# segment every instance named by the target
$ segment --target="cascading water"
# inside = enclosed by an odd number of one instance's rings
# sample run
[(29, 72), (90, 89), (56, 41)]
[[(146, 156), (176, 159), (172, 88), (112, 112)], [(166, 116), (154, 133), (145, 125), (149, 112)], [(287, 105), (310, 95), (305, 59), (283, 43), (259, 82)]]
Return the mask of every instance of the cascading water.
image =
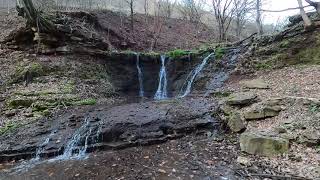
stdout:
[(166, 99), (167, 97), (167, 77), (165, 63), (166, 57), (165, 55), (161, 55), (161, 66), (159, 74), (159, 83), (157, 91), (154, 97), (154, 99), (159, 100)]
[[(78, 159), (83, 159), (87, 157), (86, 154), (87, 149), (88, 147), (88, 143), (89, 137), (91, 134), (92, 129), (90, 127), (89, 129), (89, 118), (86, 118), (84, 124), (77, 130), (75, 132), (72, 136), (72, 137), (68, 142), (64, 150), (64, 153), (51, 161), (58, 160)], [(79, 145), (83, 139), (84, 137), (85, 139), (85, 145), (79, 147)]]
[[(86, 153), (88, 148), (89, 142), (89, 138), (92, 133), (92, 127), (89, 127), (89, 118), (86, 118), (84, 124), (77, 130), (75, 132), (72, 136), (72, 138), (68, 141), (63, 154), (53, 159), (48, 160), (47, 162), (54, 162), (58, 160), (80, 159), (84, 159), (88, 157)], [(28, 161), (24, 161), (19, 165), (14, 168), (13, 167), (14, 173), (19, 172), (27, 171), (29, 169), (34, 167), (39, 164), (46, 161), (41, 161), (41, 155), (45, 152), (45, 148), (49, 143), (52, 137), (57, 131), (55, 130), (44, 140), (36, 150), (36, 156)], [(97, 130), (96, 134), (97, 138), (91, 141), (95, 142), (98, 142), (102, 129), (99, 127)], [(84, 138), (84, 146), (79, 146), (79, 145)]]
[(51, 138), (56, 132), (57, 131), (53, 131), (40, 145), (36, 150), (36, 156), (33, 158), (27, 161), (24, 161), (19, 165), (14, 168), (13, 167), (14, 172), (21, 172), (26, 171), (31, 168), (32, 168), (41, 163), (41, 154), (43, 154), (45, 150), (45, 148), (49, 143), (51, 139)]
[[(182, 98), (187, 96), (191, 91), (192, 85), (197, 75), (200, 73), (207, 63), (210, 57), (214, 55), (216, 53), (211, 53), (211, 54), (207, 56), (207, 57), (203, 59), (202, 63), (198, 65), (195, 69), (191, 71), (187, 77), (186, 81), (181, 90), (180, 93), (179, 97)], [(183, 89), (185, 86), (185, 90)]]
[(34, 159), (38, 161), (39, 160), (41, 159), (41, 154), (44, 153), (45, 149), (45, 147), (49, 144), (51, 137), (57, 132), (55, 131), (54, 131), (51, 133), (50, 134), (41, 145), (37, 148), (36, 153), (36, 157)]
[(144, 93), (143, 80), (143, 75), (142, 70), (140, 66), (140, 54), (136, 53), (137, 60), (136, 61), (136, 65), (138, 73), (139, 87), (139, 95), (140, 97), (144, 97)]

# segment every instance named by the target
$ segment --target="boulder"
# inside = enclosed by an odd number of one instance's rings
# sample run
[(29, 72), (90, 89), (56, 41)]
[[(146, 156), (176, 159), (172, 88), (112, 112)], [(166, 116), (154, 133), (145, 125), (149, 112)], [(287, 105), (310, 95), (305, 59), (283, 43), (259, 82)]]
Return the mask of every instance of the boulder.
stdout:
[(239, 112), (234, 112), (230, 114), (227, 119), (227, 124), (231, 131), (237, 133), (242, 132), (246, 129), (246, 125), (244, 120), (242, 118)]
[(288, 152), (289, 148), (289, 141), (285, 139), (282, 138), (269, 135), (263, 134), (259, 132), (247, 132), (240, 135), (240, 145), (241, 151), (243, 151), (250, 154), (257, 155), (269, 156), (273, 156), (281, 154)]
[(320, 141), (320, 133), (316, 130), (306, 130), (302, 132), (300, 137), (299, 138), (299, 142), (303, 144), (306, 144), (308, 146), (314, 146), (319, 145)]
[(245, 157), (239, 156), (237, 159), (237, 163), (238, 163), (245, 166), (251, 166), (251, 163), (249, 159)]
[(250, 105), (258, 101), (258, 96), (254, 94), (247, 92), (244, 92), (240, 93), (236, 93), (229, 96), (226, 101), (227, 104), (233, 106), (245, 106)]
[(261, 79), (252, 79), (254, 80), (242, 81), (240, 83), (241, 85), (246, 88), (251, 89), (268, 89), (270, 88), (269, 84), (268, 84)]
[(224, 113), (223, 114), (227, 116), (231, 115), (234, 111), (234, 109), (230, 106), (224, 104), (220, 106), (219, 105), (220, 111), (220, 112)]
[(279, 114), (282, 109), (280, 106), (262, 106), (264, 107), (259, 107), (252, 109), (249, 110), (244, 113), (244, 117), (245, 119), (250, 121), (251, 120), (256, 120), (263, 119), (276, 116), (279, 115)]

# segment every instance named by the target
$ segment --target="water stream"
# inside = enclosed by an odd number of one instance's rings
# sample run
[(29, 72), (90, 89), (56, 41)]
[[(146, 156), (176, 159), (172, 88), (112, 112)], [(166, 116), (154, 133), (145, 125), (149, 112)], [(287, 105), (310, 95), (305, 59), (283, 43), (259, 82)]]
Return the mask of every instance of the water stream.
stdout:
[(216, 53), (211, 53), (211, 54), (207, 56), (207, 57), (203, 59), (202, 63), (197, 66), (196, 67), (196, 68), (191, 71), (187, 77), (186, 81), (182, 87), (181, 92), (180, 90), (180, 95), (178, 97), (182, 98), (187, 96), (191, 91), (193, 83), (198, 74), (200, 73), (207, 63), (211, 56), (212, 56)]
[(154, 97), (154, 99), (159, 100), (166, 99), (168, 98), (167, 93), (167, 76), (165, 63), (166, 59), (166, 57), (165, 55), (161, 55), (161, 66), (159, 74), (159, 83), (157, 91)]
[[(75, 132), (72, 136), (72, 138), (68, 141), (66, 147), (65, 145), (64, 153), (61, 155), (53, 159), (52, 161), (57, 160), (79, 159), (83, 159), (87, 158), (86, 152), (88, 147), (88, 143), (89, 137), (91, 134), (92, 128), (89, 128), (89, 118), (86, 118), (85, 121), (81, 127), (75, 131)], [(82, 141), (84, 137), (85, 141), (85, 145), (83, 146), (78, 146), (81, 145), (81, 139)]]
[(49, 143), (52, 137), (56, 132), (56, 130), (54, 131), (52, 131), (49, 135), (40, 145), (36, 150), (36, 154), (35, 157), (27, 161), (23, 161), (22, 163), (15, 167), (13, 169), (14, 172), (22, 172), (26, 171), (31, 168), (32, 168), (41, 163), (41, 155), (45, 152), (45, 148)]
[(138, 53), (136, 53), (136, 67), (138, 72), (139, 88), (139, 95), (140, 97), (144, 97), (144, 93), (143, 80), (143, 76), (142, 69), (140, 65), (140, 54)]
[(39, 161), (41, 158), (41, 153), (42, 155), (45, 151), (45, 147), (49, 144), (51, 137), (57, 132), (55, 131), (54, 131), (49, 134), (49, 135), (41, 145), (37, 148), (36, 153), (36, 157), (33, 159)]

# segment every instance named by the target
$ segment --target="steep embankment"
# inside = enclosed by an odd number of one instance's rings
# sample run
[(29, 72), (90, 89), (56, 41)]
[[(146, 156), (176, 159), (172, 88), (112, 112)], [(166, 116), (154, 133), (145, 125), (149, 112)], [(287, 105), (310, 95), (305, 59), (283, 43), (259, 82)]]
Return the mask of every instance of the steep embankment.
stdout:
[(242, 58), (242, 63), (240, 63), (224, 87), (220, 89), (220, 94), (227, 94), (231, 93), (231, 95), (223, 99), (224, 104), (221, 109), (223, 115), (222, 118), (226, 120), (230, 129), (241, 134), (239, 138), (241, 150), (249, 154), (243, 154), (238, 158), (238, 162), (249, 168), (257, 165), (262, 168), (276, 168), (280, 173), (296, 175), (307, 178), (314, 178), (319, 177), (319, 158), (318, 149), (320, 140), (319, 136), (320, 132), (319, 129), (320, 85), (319, 81), (320, 77), (320, 60), (319, 51), (320, 45), (319, 41), (320, 33), (318, 28), (311, 31), (304, 31), (302, 22), (295, 18), (291, 18), (292, 22), (289, 28), (276, 35), (263, 37), (256, 42)]
[[(55, 22), (64, 33), (72, 31), (71, 41), (78, 45), (85, 44), (87, 48), (90, 47), (88, 41), (92, 42), (92, 45), (96, 45), (103, 50), (122, 50), (147, 51), (151, 50), (156, 51), (168, 51), (174, 49), (192, 49), (207, 43), (213, 43), (216, 39), (214, 30), (201, 23), (192, 23), (185, 20), (148, 16), (137, 14), (134, 17), (134, 28), (132, 31), (130, 24), (130, 19), (127, 15), (110, 11), (95, 11), (91, 12), (65, 12), (58, 15), (59, 19)], [(24, 20), (18, 17), (13, 13), (9, 15), (2, 11), (0, 14), (2, 21), (1, 27), (3, 27), (4, 31), (0, 33), (0, 41), (2, 41), (6, 35), (8, 35), (11, 30), (18, 30), (18, 27), (24, 27)], [(65, 45), (62, 41), (58, 42), (53, 38), (40, 37), (45, 41), (50, 42), (52, 46), (59, 44), (59, 46)], [(14, 39), (17, 41), (29, 41), (23, 37), (19, 36), (22, 39)], [(60, 41), (68, 40), (63, 37)], [(79, 46), (80, 49), (85, 48), (84, 46)]]

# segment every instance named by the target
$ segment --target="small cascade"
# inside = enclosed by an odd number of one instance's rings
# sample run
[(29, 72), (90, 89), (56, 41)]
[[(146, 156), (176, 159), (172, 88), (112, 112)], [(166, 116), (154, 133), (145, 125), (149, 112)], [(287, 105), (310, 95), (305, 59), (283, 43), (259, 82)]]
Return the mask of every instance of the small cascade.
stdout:
[(53, 131), (53, 132), (49, 134), (49, 135), (40, 145), (36, 150), (36, 156), (33, 158), (27, 161), (23, 161), (20, 165), (17, 166), (12, 169), (15, 172), (22, 172), (26, 171), (31, 168), (32, 168), (41, 163), (41, 153), (42, 155), (45, 151), (45, 148), (49, 143), (51, 139), (51, 138), (56, 132), (57, 131)]
[[(89, 125), (89, 118), (86, 118), (84, 124), (77, 130), (75, 132), (72, 136), (72, 138), (68, 141), (66, 147), (65, 145), (64, 153), (53, 160), (59, 160), (78, 159), (83, 159), (87, 157), (86, 154), (86, 153), (88, 146), (89, 137), (91, 134), (92, 129), (90, 128), (88, 131)], [(79, 145), (84, 138), (85, 140), (85, 145), (83, 146), (79, 146)]]
[(96, 133), (96, 139), (95, 137), (94, 142), (98, 143), (101, 139), (101, 142), (103, 140), (102, 131), (102, 124), (100, 123)]
[(51, 138), (56, 132), (57, 131), (53, 131), (45, 140), (37, 149), (36, 152), (36, 158), (35, 156), (34, 160), (38, 160), (37, 161), (41, 159), (41, 154), (43, 154), (45, 150), (45, 148), (49, 143)]
[(167, 97), (167, 77), (165, 63), (166, 57), (165, 55), (161, 55), (161, 64), (162, 64), (160, 69), (159, 76), (159, 83), (157, 91), (154, 97), (154, 99), (159, 100), (166, 99)]
[(137, 60), (136, 61), (136, 65), (138, 73), (139, 87), (139, 95), (140, 97), (144, 97), (144, 93), (143, 80), (143, 75), (142, 70), (140, 66), (140, 54), (138, 53), (136, 53)]
[[(216, 53), (211, 53), (211, 54), (207, 56), (207, 57), (203, 59), (202, 63), (197, 66), (196, 67), (195, 69), (191, 71), (187, 77), (186, 81), (182, 88), (179, 96), (181, 98), (186, 97), (191, 91), (192, 85), (197, 75), (200, 73), (207, 63), (210, 57), (214, 55)], [(187, 88), (183, 89), (185, 87)]]

